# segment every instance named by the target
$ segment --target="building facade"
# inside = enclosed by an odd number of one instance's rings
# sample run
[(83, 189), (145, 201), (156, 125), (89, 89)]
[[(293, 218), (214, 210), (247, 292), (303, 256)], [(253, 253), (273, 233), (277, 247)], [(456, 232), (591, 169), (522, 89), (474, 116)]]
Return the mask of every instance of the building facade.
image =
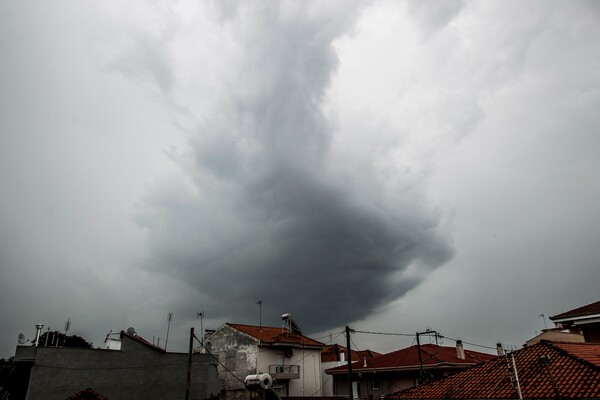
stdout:
[(266, 327), (227, 323), (205, 338), (204, 347), (217, 356), (221, 365), (219, 367), (219, 376), (226, 390), (226, 398), (231, 399), (247, 398), (247, 392), (242, 380), (248, 375), (262, 373), (269, 373), (274, 379), (273, 389), (280, 397), (293, 396), (307, 397), (316, 396), (321, 396), (321, 367), (320, 350), (324, 347), (323, 343), (307, 337), (296, 331), (282, 327)]
[[(91, 391), (110, 400), (155, 399), (185, 399), (189, 355), (185, 353), (169, 353), (136, 335), (121, 332), (121, 350), (74, 348), (18, 346), (15, 358), (15, 363), (31, 364), (26, 400), (64, 400), (82, 392)], [(217, 399), (222, 389), (217, 374), (217, 368), (214, 359), (208, 354), (192, 354), (189, 398), (198, 400)]]
[[(355, 399), (362, 399), (373, 400), (405, 388), (440, 379), (470, 368), (482, 362), (496, 358), (496, 356), (464, 349), (459, 340), (456, 347), (442, 346), (431, 344), (412, 346), (369, 359), (365, 357), (360, 361), (352, 363), (352, 378), (353, 394)], [(347, 396), (349, 391), (347, 366), (343, 365), (326, 371), (333, 379), (334, 395)]]

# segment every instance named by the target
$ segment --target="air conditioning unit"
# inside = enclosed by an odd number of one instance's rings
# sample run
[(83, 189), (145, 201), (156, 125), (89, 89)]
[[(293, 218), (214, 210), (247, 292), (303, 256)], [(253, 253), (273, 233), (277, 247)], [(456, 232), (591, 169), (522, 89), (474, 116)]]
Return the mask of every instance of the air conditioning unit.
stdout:
[(286, 348), (285, 351), (285, 357), (293, 357), (294, 353), (294, 349), (292, 348)]

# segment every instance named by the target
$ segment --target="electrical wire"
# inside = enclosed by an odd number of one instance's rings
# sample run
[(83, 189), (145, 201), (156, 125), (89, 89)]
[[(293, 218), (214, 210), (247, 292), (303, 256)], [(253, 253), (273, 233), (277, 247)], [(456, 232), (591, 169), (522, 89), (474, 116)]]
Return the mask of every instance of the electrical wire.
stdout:
[[(71, 367), (63, 366), (51, 365), (36, 363), (33, 365), (36, 367), (47, 368), (51, 369), (72, 370), (87, 370), (91, 371), (100, 370), (124, 370), (137, 369), (158, 368), (180, 366), (187, 365), (187, 362), (178, 362), (180, 363), (158, 364), (131, 366), (115, 367), (117, 366), (103, 367)], [(200, 361), (196, 361), (191, 363), (194, 365), (200, 365), (205, 363)]]
[(354, 330), (355, 333), (371, 334), (375, 335), (379, 335), (398, 336), (406, 336), (411, 337), (416, 335), (413, 333), (398, 333), (382, 332), (364, 331), (358, 330)]
[[(355, 330), (354, 332), (359, 333), (377, 335), (400, 336), (415, 336), (415, 334), (403, 333), (381, 332)], [(472, 342), (469, 342), (462, 340), (463, 343), (469, 345), (476, 347), (494, 350), (497, 348), (495, 347), (477, 344)], [(457, 339), (443, 335), (439, 335), (440, 338), (445, 338), (456, 342), (461, 339)]]

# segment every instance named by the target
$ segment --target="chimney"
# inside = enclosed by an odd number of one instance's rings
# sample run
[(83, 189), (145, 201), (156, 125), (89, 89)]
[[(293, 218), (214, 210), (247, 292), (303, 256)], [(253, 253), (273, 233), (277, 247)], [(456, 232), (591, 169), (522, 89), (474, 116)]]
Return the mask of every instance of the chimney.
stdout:
[(340, 361), (340, 362), (344, 363), (345, 361), (345, 354), (342, 350), (342, 353), (341, 351), (339, 355)]
[(463, 360), (465, 359), (465, 355), (464, 348), (462, 342), (462, 340), (457, 340), (456, 343), (456, 348), (457, 358)]
[(37, 346), (39, 345), (40, 335), (41, 337), (41, 332), (44, 326), (43, 324), (37, 324), (35, 325), (36, 329), (35, 346)]
[(497, 343), (497, 347), (496, 348), (498, 356), (504, 356), (505, 354), (505, 352), (503, 348), (501, 343)]
[(363, 357), (363, 364), (364, 362), (363, 367), (366, 368), (367, 366), (367, 361), (366, 357)]

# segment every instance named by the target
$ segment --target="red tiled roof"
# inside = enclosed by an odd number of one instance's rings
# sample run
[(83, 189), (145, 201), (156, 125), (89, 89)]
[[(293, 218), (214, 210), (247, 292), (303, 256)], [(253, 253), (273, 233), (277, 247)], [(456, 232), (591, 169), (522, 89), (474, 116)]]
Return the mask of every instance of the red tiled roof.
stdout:
[[(562, 399), (591, 398), (600, 398), (600, 345), (585, 343), (561, 343), (542, 341), (535, 345), (526, 347), (513, 353), (523, 398), (528, 399), (553, 399), (557, 397), (545, 365), (540, 357), (546, 354), (550, 359), (548, 367)], [(468, 370), (438, 381), (404, 390), (386, 397), (398, 399), (512, 399), (519, 398), (512, 374), (512, 364), (509, 357), (499, 357)]]
[[(340, 361), (340, 353), (347, 354), (347, 348), (338, 344), (335, 344), (328, 346), (321, 351), (321, 362), (335, 362)], [(377, 357), (383, 354), (376, 352), (367, 349), (367, 350), (352, 351), (352, 360), (355, 361), (363, 360), (365, 358), (372, 358)]]
[(569, 311), (567, 311), (552, 317), (550, 317), (551, 320), (567, 318), (596, 314), (600, 314), (600, 301), (586, 305), (574, 309)]
[(259, 340), (264, 344), (272, 345), (275, 344), (286, 344), (304, 346), (324, 347), (325, 345), (320, 342), (300, 334), (285, 331), (280, 327), (276, 328), (274, 327), (256, 326), (239, 324), (227, 323), (226, 325), (238, 330)]
[(581, 346), (577, 344), (570, 342), (566, 342), (564, 343), (554, 343), (554, 346), (560, 348), (565, 352), (583, 361), (588, 362), (600, 368), (600, 345), (596, 344), (591, 346)]
[[(497, 357), (493, 355), (467, 350), (465, 348), (465, 359), (458, 358), (455, 347), (440, 346), (432, 344), (421, 345), (421, 353), (422, 365), (427, 368), (444, 365), (461, 366), (468, 367)], [(352, 368), (353, 372), (380, 370), (413, 369), (419, 368), (419, 356), (417, 350), (417, 346), (410, 346), (410, 347), (385, 354), (381, 356), (366, 360), (367, 367), (364, 366), (364, 360), (352, 363)], [(328, 373), (345, 373), (347, 366), (340, 366), (327, 370)]]

